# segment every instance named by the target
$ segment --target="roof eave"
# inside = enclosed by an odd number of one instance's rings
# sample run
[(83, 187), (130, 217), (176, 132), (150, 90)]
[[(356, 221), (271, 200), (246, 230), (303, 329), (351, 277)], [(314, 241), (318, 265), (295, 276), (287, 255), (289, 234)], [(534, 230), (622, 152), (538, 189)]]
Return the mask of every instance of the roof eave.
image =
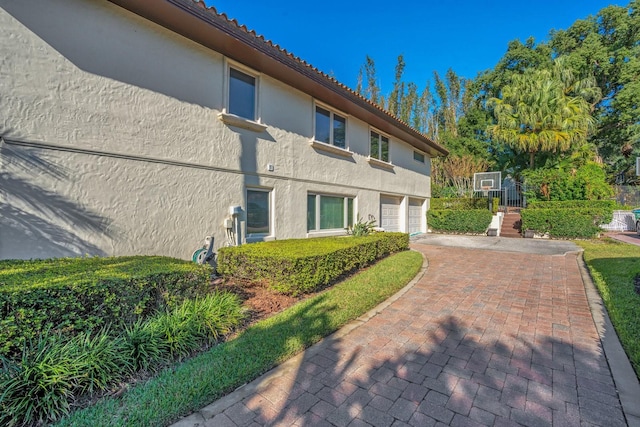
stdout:
[(256, 34), (208, 8), (202, 2), (190, 0), (109, 0), (121, 7), (204, 46), (289, 85), (337, 109), (362, 120), (382, 131), (400, 139), (431, 156), (445, 156), (449, 153), (446, 149), (330, 77)]

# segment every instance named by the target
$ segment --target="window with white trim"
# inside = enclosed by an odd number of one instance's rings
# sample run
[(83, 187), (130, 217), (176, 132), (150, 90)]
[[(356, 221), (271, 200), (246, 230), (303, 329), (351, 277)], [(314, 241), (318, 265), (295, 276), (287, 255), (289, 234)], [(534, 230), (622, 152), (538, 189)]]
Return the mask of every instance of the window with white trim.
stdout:
[(346, 117), (338, 114), (326, 108), (316, 105), (315, 110), (315, 132), (314, 137), (315, 141), (324, 143), (345, 149), (346, 147)]
[(413, 155), (414, 160), (415, 160), (421, 163), (425, 163), (425, 155), (422, 153), (414, 150)]
[(257, 90), (257, 78), (233, 67), (229, 67), (229, 74), (228, 113), (250, 120), (256, 120)]
[(271, 224), (270, 216), (271, 208), (271, 194), (270, 190), (262, 189), (247, 189), (246, 218), (246, 236), (249, 240), (252, 237), (261, 237), (271, 235), (270, 223)]
[(307, 201), (308, 208), (307, 211), (307, 231), (331, 230), (344, 229), (353, 225), (354, 217), (354, 198), (341, 196), (314, 194), (308, 194)]
[(390, 163), (389, 150), (389, 138), (377, 132), (372, 130), (370, 133), (370, 157), (385, 162)]

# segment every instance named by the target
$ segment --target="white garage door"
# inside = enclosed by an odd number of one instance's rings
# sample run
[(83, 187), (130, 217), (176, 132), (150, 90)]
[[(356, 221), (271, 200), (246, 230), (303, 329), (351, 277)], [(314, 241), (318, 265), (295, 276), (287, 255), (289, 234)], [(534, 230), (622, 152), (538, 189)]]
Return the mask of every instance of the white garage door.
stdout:
[(380, 226), (386, 231), (401, 231), (400, 212), (400, 207), (401, 199), (399, 198), (385, 196), (381, 196), (380, 200), (381, 206), (381, 221)]
[(422, 207), (423, 201), (416, 199), (409, 199), (409, 233), (420, 233), (423, 229), (422, 225), (424, 220), (422, 212)]

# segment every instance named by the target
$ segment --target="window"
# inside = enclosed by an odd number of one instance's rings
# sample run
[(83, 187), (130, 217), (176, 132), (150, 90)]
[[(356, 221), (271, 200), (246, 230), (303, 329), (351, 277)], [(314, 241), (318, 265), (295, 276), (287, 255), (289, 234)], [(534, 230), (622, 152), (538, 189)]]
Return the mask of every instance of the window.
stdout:
[(234, 68), (230, 68), (229, 77), (229, 113), (251, 120), (256, 120), (256, 78), (240, 71)]
[(346, 118), (319, 106), (316, 106), (315, 117), (315, 140), (321, 142), (345, 149), (346, 145)]
[(370, 152), (370, 157), (385, 162), (389, 163), (389, 138), (374, 131), (371, 131), (370, 134), (371, 139)]
[(270, 235), (270, 192), (267, 190), (247, 189), (246, 228), (247, 237)]
[(353, 225), (354, 215), (354, 199), (349, 197), (309, 194), (307, 200), (307, 230), (312, 231), (327, 230), (344, 229)]
[(425, 163), (425, 156), (424, 154), (414, 150), (413, 155), (414, 160), (415, 160), (421, 163)]

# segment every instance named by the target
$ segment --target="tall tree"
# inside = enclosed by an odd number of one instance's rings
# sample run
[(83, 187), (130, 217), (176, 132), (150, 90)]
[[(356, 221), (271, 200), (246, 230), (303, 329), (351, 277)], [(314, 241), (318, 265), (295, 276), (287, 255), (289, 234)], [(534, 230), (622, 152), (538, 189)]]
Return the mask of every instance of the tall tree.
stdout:
[(551, 32), (550, 44), (554, 55), (566, 57), (570, 66), (580, 74), (592, 74), (595, 78), (603, 98), (595, 104), (595, 115), (598, 120), (598, 126), (592, 138), (605, 162), (614, 174), (632, 166), (635, 157), (640, 154), (640, 1), (633, 0), (625, 7), (611, 5), (602, 9), (598, 14), (575, 22), (572, 26), (565, 30)]
[(392, 91), (388, 99), (388, 111), (396, 116), (400, 116), (401, 107), (403, 103), (404, 93), (404, 82), (402, 81), (402, 77), (404, 72), (405, 64), (404, 59), (402, 54), (397, 57), (397, 63), (395, 69), (395, 77)]
[(501, 98), (490, 98), (489, 105), (493, 111), (497, 123), (486, 128), (488, 132), (496, 141), (504, 143), (515, 149), (529, 154), (529, 166), (532, 170), (535, 165), (535, 157), (537, 152), (562, 152), (585, 143), (590, 132), (596, 122), (591, 115), (591, 107), (585, 98), (568, 94), (560, 76), (563, 72), (561, 63), (557, 63), (555, 72), (547, 69), (537, 70), (530, 69), (521, 74), (513, 74), (508, 85), (502, 88)]
[(376, 104), (380, 103), (380, 91), (377, 80), (375, 62), (372, 58), (367, 55), (365, 60), (364, 69), (365, 76), (367, 85), (364, 92), (367, 99)]

